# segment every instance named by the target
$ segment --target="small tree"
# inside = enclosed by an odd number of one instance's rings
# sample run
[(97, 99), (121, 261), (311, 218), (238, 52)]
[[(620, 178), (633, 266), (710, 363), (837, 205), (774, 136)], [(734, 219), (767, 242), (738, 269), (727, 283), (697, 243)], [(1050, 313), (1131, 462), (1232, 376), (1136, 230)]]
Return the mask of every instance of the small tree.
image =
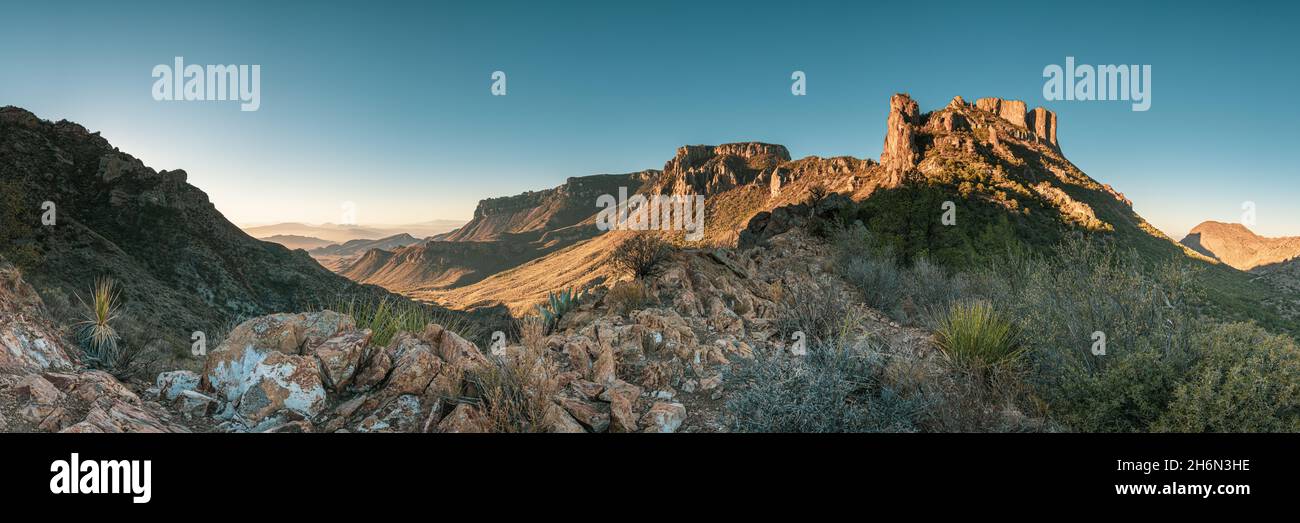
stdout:
[(620, 272), (631, 272), (636, 279), (644, 280), (655, 275), (660, 271), (662, 263), (671, 257), (674, 249), (670, 244), (658, 236), (650, 234), (638, 234), (621, 243), (610, 258), (609, 262), (614, 269)]

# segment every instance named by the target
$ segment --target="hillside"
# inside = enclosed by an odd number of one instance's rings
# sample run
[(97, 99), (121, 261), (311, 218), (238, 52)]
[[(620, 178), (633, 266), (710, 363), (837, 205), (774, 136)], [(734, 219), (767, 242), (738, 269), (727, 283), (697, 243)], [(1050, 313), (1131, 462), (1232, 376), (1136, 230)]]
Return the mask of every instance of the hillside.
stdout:
[[(231, 223), (214, 207), (204, 192), (186, 182), (186, 171), (156, 171), (76, 123), (44, 121), (22, 108), (0, 107), (0, 181), (19, 221), (5, 221), (3, 254), (22, 268), (26, 278), (44, 298), (56, 320), (67, 325), (81, 318), (78, 297), (86, 297), (97, 277), (113, 278), (121, 288), (122, 324), (118, 330), (132, 347), (148, 346), (158, 352), (188, 359), (191, 333), (198, 330), (213, 335), (227, 329), (233, 320), (274, 312), (307, 310), (339, 295), (387, 296), (388, 292), (376, 287), (361, 286), (325, 269), (304, 252), (257, 240)], [(40, 223), (44, 201), (55, 204), (55, 224), (26, 227), (23, 223)]]
[(635, 193), (645, 181), (657, 175), (657, 170), (623, 174), (605, 174), (569, 178), (563, 185), (540, 191), (528, 191), (517, 195), (483, 200), (478, 203), (472, 220), (456, 230), (434, 237), (428, 241), (400, 248), (368, 252), (352, 260), (330, 263), (331, 268), (354, 281), (379, 285), (396, 292), (412, 295), (425, 291), (453, 288), (474, 283), (484, 278), (599, 234), (595, 228), (585, 226), (597, 212), (596, 199), (603, 194), (617, 194), (621, 187)]
[(1300, 237), (1290, 237), (1270, 238), (1257, 235), (1241, 224), (1206, 221), (1196, 226), (1180, 242), (1194, 250), (1243, 271), (1250, 271), (1260, 268), (1285, 262), (1300, 257)]
[[(790, 212), (773, 212), (805, 203), (815, 194), (839, 194), (851, 203), (836, 200), (833, 220), (860, 221), (909, 261), (916, 257), (927, 257), (953, 268), (968, 266), (1012, 248), (1046, 251), (1072, 233), (1109, 240), (1156, 266), (1169, 260), (1187, 260), (1201, 268), (1200, 277), (1213, 292), (1205, 305), (1226, 318), (1253, 319), (1286, 331), (1295, 329), (1295, 312), (1275, 287), (1224, 266), (1200, 263), (1199, 257), (1146, 222), (1121, 193), (1087, 175), (1065, 157), (1058, 138), (1056, 114), (1039, 107), (1029, 111), (1023, 102), (988, 97), (970, 103), (957, 96), (946, 107), (923, 113), (906, 94), (893, 97), (881, 161), (848, 157), (791, 159), (784, 146), (750, 143), (682, 147), (639, 192), (644, 195), (703, 194), (706, 206), (704, 240), (681, 243), (687, 247), (736, 247), (745, 235), (758, 239), (789, 229)], [(463, 287), (427, 288), (410, 295), (452, 306), (501, 302), (517, 313), (526, 312), (554, 289), (594, 285), (616, 276), (605, 269), (605, 259), (630, 232), (614, 231), (574, 244)], [(945, 201), (957, 202), (955, 226), (941, 224)], [(596, 229), (594, 217), (570, 228)], [(1259, 311), (1248, 305), (1262, 301), (1273, 305)]]

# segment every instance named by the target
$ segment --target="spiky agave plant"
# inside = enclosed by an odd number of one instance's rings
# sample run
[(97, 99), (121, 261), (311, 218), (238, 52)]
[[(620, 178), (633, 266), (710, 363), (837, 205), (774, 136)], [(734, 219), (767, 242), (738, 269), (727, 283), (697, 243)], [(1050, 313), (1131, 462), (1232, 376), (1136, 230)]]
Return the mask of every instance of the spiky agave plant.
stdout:
[(105, 277), (98, 277), (92, 289), (90, 303), (77, 296), (84, 310), (84, 319), (76, 324), (79, 329), (79, 338), (85, 357), (94, 365), (102, 367), (111, 367), (116, 363), (119, 353), (119, 336), (112, 324), (118, 319), (120, 291), (112, 279)]
[(546, 303), (538, 306), (539, 314), (542, 318), (547, 332), (552, 331), (564, 315), (576, 307), (586, 295), (585, 291), (576, 291), (572, 288), (559, 292), (548, 292), (548, 298)]

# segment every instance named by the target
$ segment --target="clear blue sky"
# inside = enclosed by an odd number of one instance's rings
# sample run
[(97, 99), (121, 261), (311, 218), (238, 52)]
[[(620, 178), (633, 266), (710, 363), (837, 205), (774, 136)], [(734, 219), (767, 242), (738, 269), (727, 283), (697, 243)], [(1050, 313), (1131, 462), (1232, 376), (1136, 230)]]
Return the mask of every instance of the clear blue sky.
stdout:
[[(1248, 7), (1177, 2), (1160, 7), (1134, 3), (952, 3), (686, 2), (516, 3), (512, 2), (299, 4), (223, 1), (199, 7), (177, 1), (153, 4), (10, 2), (0, 37), (0, 103), (26, 107), (44, 118), (76, 120), (157, 169), (182, 168), (236, 224), (339, 221), (341, 201), (355, 202), (361, 223), (395, 223), (470, 216), (477, 199), (554, 186), (569, 176), (660, 168), (680, 144), (758, 140), (785, 144), (794, 155), (879, 157), (890, 93), (909, 91), (925, 110), (942, 106), (954, 96), (1017, 98), (1058, 111), (1060, 143), (1068, 157), (1095, 178), (1125, 192), (1144, 216), (1177, 238), (1202, 219), (1239, 220), (1242, 201), (1256, 201), (1260, 234), (1300, 236), (1300, 186), (1295, 151), (1300, 133), (1295, 5)], [(150, 95), (153, 65), (170, 64), (176, 55), (193, 64), (261, 64), (261, 110), (242, 113), (235, 102), (157, 102)], [(1063, 63), (1067, 55), (1084, 64), (1152, 64), (1152, 107), (1133, 113), (1124, 102), (1046, 102), (1042, 97), (1043, 66)], [(491, 72), (508, 73), (508, 96), (490, 96)], [(807, 97), (790, 96), (790, 73), (807, 72)]]

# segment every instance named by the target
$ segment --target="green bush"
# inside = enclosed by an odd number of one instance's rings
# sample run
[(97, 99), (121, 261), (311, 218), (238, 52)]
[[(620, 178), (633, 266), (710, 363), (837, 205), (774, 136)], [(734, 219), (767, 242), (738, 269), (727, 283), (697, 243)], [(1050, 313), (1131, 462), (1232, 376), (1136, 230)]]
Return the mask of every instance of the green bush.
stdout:
[[(970, 292), (1010, 315), (1020, 329), (1030, 367), (1029, 378), (1038, 395), (1049, 404), (1049, 415), (1073, 429), (1083, 431), (1145, 432), (1166, 410), (1176, 390), (1198, 357), (1193, 342), (1195, 315), (1185, 301), (1192, 291), (1189, 274), (1179, 266), (1149, 267), (1134, 253), (1121, 251), (1106, 243), (1073, 238), (1056, 247), (1050, 256), (1015, 255), (982, 270)], [(1107, 343), (1105, 355), (1092, 355), (1093, 332), (1103, 332)]]
[(799, 286), (784, 292), (777, 313), (778, 326), (787, 338), (796, 331), (804, 333), (811, 341), (821, 343), (835, 343), (851, 335), (859, 325), (860, 316), (851, 303), (837, 293), (819, 288)]
[(1014, 365), (1020, 354), (1016, 329), (1011, 321), (996, 311), (985, 301), (954, 303), (946, 315), (941, 319), (935, 334), (937, 344), (948, 360), (960, 369), (981, 372), (992, 367)]
[(1181, 432), (1300, 432), (1300, 347), (1289, 337), (1271, 334), (1252, 324), (1234, 323), (1209, 329), (1197, 338), (1203, 357), (1174, 392), (1172, 402), (1167, 411), (1156, 424), (1155, 430)]
[(920, 396), (905, 397), (893, 389), (882, 385), (880, 377), (882, 362), (878, 352), (843, 349), (829, 344), (810, 344), (807, 357), (793, 357), (777, 351), (761, 351), (753, 358), (731, 368), (728, 383), (737, 383), (726, 403), (725, 421), (734, 432), (832, 433), (847, 432), (915, 432), (928, 406)]

